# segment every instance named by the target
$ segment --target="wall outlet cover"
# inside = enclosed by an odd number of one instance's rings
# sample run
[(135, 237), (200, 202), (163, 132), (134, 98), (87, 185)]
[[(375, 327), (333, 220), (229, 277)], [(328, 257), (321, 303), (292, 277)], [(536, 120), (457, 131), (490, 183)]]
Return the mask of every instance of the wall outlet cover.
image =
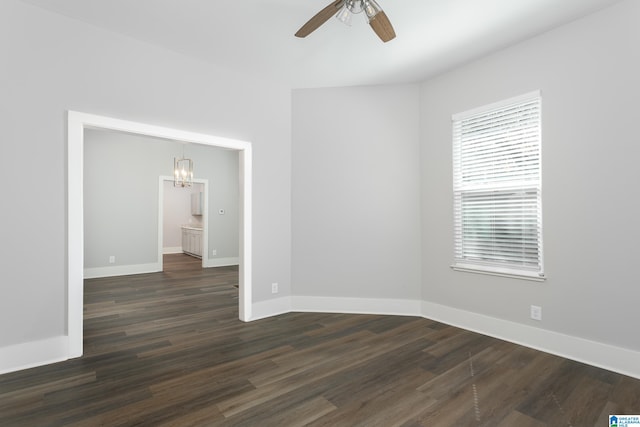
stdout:
[(531, 305), (530, 310), (530, 315), (531, 319), (540, 321), (541, 319), (542, 321), (542, 307), (533, 305)]
[(278, 283), (272, 283), (272, 293), (274, 294), (278, 293)]

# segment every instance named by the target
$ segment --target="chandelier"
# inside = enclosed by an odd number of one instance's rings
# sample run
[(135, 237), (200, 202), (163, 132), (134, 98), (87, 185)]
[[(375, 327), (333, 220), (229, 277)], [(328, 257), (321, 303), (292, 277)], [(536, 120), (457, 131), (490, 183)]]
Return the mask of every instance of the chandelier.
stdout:
[(193, 184), (193, 163), (192, 159), (186, 158), (184, 156), (184, 144), (183, 149), (182, 157), (178, 158), (174, 158), (174, 187), (191, 187)]

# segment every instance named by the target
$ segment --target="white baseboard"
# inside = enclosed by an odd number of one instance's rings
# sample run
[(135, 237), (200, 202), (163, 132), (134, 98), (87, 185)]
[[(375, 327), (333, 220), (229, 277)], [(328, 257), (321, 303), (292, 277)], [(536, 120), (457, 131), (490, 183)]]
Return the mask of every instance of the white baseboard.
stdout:
[[(521, 345), (640, 379), (640, 352), (526, 325), (424, 301), (322, 297), (293, 296), (277, 298), (252, 304), (252, 313), (251, 320), (257, 320), (294, 311), (301, 312), (314, 312), (395, 315), (424, 317), (433, 320)], [(57, 362), (69, 359), (69, 341), (67, 336), (60, 336), (42, 340), (8, 346), (0, 348), (0, 374)]]
[(251, 321), (290, 312), (311, 312), (398, 315), (422, 317), (493, 337), (566, 358), (640, 379), (640, 352), (635, 351), (535, 327), (423, 301), (411, 300), (293, 296), (274, 299), (253, 304), (253, 314)]
[(252, 312), (250, 321), (258, 320), (283, 314), (293, 311), (291, 305), (291, 297), (280, 297), (274, 299), (253, 303), (251, 308)]
[(230, 257), (226, 258), (221, 258), (205, 259), (204, 264), (204, 268), (217, 267), (239, 265), (239, 257)]
[(398, 315), (409, 316), (421, 316), (421, 308), (420, 301), (415, 300), (395, 299), (354, 298), (319, 297), (299, 296), (295, 296), (291, 298), (292, 300), (292, 311), (362, 314)]
[(296, 296), (292, 297), (281, 297), (265, 301), (253, 303), (251, 320), (257, 320), (290, 312), (311, 312), (334, 313), (367, 314), (420, 316), (420, 302), (411, 300), (397, 300), (350, 298)]
[(108, 277), (129, 275), (150, 273), (162, 271), (160, 263), (151, 263), (147, 264), (127, 265), (122, 265), (84, 269), (84, 278), (86, 279), (101, 278)]
[(178, 254), (183, 252), (182, 247), (164, 247), (163, 250), (163, 254)]
[(640, 352), (627, 349), (526, 325), (423, 301), (422, 306), (422, 316), (426, 318), (521, 345), (566, 358), (640, 379)]
[(0, 348), (0, 374), (3, 374), (16, 371), (58, 362), (69, 359), (69, 353), (70, 349), (68, 336), (59, 336), (52, 338), (8, 346)]

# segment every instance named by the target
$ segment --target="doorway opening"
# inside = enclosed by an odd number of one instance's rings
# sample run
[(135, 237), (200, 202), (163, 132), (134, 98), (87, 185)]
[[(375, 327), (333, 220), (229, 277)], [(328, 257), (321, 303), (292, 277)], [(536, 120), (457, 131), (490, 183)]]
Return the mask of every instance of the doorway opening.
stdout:
[(164, 271), (164, 261), (165, 255), (180, 254), (184, 253), (200, 259), (201, 268), (208, 268), (209, 226), (209, 184), (207, 179), (194, 179), (192, 188), (186, 189), (173, 186), (174, 178), (169, 176), (160, 176), (158, 190), (158, 259), (160, 263), (160, 271)]
[(67, 230), (68, 236), (67, 259), (67, 332), (69, 339), (69, 358), (80, 357), (83, 352), (83, 296), (84, 241), (83, 184), (84, 170), (83, 165), (84, 129), (94, 129), (111, 130), (180, 141), (235, 150), (239, 152), (239, 254), (239, 284), (238, 307), (240, 320), (247, 321), (251, 320), (251, 296), (252, 292), (251, 269), (252, 264), (251, 253), (252, 231), (251, 227), (252, 187), (252, 148), (250, 142), (135, 122), (72, 111), (68, 111), (68, 123)]

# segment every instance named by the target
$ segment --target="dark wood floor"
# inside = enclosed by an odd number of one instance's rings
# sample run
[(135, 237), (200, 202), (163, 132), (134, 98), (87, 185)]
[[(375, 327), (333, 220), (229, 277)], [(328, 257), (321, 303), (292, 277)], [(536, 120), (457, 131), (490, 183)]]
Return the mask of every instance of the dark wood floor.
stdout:
[(237, 320), (237, 268), (200, 269), (200, 261), (180, 254), (165, 258), (165, 273), (87, 280), (85, 287), (85, 354), (82, 358), (0, 376), (0, 426), (305, 426), (518, 426), (608, 426), (608, 414), (640, 414), (640, 381), (421, 318), (362, 315), (292, 313), (250, 323)]

